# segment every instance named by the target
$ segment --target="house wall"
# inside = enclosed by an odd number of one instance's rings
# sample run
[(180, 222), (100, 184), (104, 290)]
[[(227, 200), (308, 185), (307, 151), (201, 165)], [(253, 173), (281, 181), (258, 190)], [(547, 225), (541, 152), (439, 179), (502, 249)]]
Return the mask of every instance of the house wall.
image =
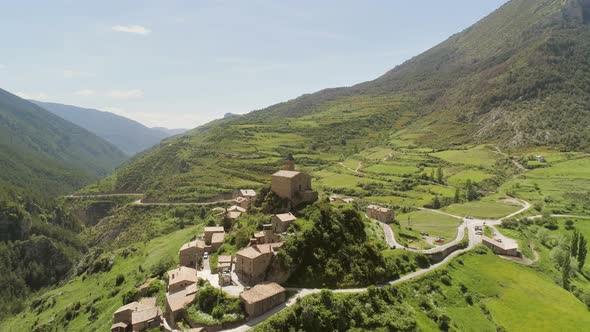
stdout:
[(371, 218), (378, 220), (382, 222), (391, 222), (393, 219), (394, 215), (393, 210), (389, 210), (388, 212), (382, 212), (378, 210), (374, 209), (367, 209), (367, 215)]
[(292, 178), (288, 178), (276, 176), (272, 176), (271, 181), (271, 190), (280, 197), (283, 198), (292, 199), (293, 194), (292, 187)]
[(250, 303), (244, 303), (244, 308), (249, 317), (255, 317), (260, 315), (279, 305), (284, 302), (286, 298), (286, 292), (282, 292), (257, 302), (249, 304)]
[(192, 268), (196, 268), (196, 265), (198, 250), (196, 247), (191, 247), (180, 252), (179, 255), (179, 263), (180, 265)]
[(132, 310), (129, 309), (119, 313), (115, 313), (113, 316), (113, 325), (114, 323), (123, 322), (129, 324), (131, 324), (132, 318)]
[(273, 216), (271, 221), (273, 230), (276, 233), (281, 233), (286, 232), (291, 223), (292, 222), (282, 222), (278, 217), (274, 216)]
[(153, 319), (145, 322), (140, 322), (136, 324), (132, 325), (132, 331), (142, 331), (161, 326), (160, 325), (160, 321), (159, 317), (157, 317)]
[(235, 272), (245, 281), (252, 284), (264, 281), (268, 267), (269, 267), (272, 259), (272, 252), (267, 254), (263, 254), (253, 259), (239, 255), (237, 255), (236, 264), (236, 268)]

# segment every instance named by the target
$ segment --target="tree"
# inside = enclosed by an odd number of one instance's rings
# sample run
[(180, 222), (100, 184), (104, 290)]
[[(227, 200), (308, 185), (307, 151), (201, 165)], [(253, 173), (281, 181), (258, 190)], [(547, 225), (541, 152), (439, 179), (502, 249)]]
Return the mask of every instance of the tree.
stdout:
[(477, 193), (475, 189), (474, 185), (470, 179), (469, 178), (466, 182), (466, 198), (468, 201), (472, 201), (476, 199), (477, 197)]
[(206, 209), (203, 207), (202, 206), (199, 212), (199, 216), (201, 220), (204, 220), (206, 216)]
[(578, 253), (579, 245), (578, 246), (580, 234), (576, 229), (572, 236), (570, 248), (570, 253), (572, 257), (577, 257)]
[(431, 173), (430, 177), (431, 181), (435, 181), (435, 170), (433, 169), (431, 169)]
[(585, 260), (588, 252), (587, 241), (583, 235), (580, 235), (578, 243), (578, 266), (580, 270), (584, 267), (585, 263)]
[(444, 176), (442, 167), (438, 167), (437, 172), (437, 182), (442, 183), (443, 183), (443, 178)]
[(433, 200), (432, 204), (432, 208), (435, 209), (439, 209), (441, 207), (441, 203), (439, 198), (438, 195), (436, 195)]
[(460, 190), (461, 189), (457, 188), (456, 189), (453, 201), (455, 203), (459, 203), (460, 201)]
[(570, 279), (572, 271), (571, 266), (571, 256), (567, 252), (562, 263), (562, 285), (564, 289), (569, 290)]

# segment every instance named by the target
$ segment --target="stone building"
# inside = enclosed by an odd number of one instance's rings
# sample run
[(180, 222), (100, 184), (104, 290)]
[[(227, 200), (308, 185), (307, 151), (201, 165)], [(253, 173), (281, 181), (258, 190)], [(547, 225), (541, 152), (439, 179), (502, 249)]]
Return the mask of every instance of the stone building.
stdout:
[(387, 223), (392, 221), (394, 217), (394, 213), (393, 210), (383, 207), (375, 205), (370, 205), (368, 206), (367, 207), (367, 216), (370, 218), (375, 219), (382, 222)]
[(177, 317), (180, 317), (182, 313), (188, 305), (192, 304), (195, 300), (198, 289), (197, 284), (192, 284), (174, 293), (166, 293), (166, 313), (168, 318), (171, 322), (175, 321)]
[(250, 246), (238, 251), (236, 255), (236, 263), (235, 272), (238, 276), (241, 279), (247, 283), (254, 284), (264, 281), (266, 277), (267, 272), (271, 265), (272, 261), (278, 250), (283, 245), (282, 241), (278, 243), (273, 243)]
[(218, 233), (225, 233), (225, 231), (223, 227), (219, 226), (214, 226), (212, 227), (205, 227), (204, 232), (204, 240), (207, 245), (211, 245), (212, 241), (213, 234)]
[(137, 302), (130, 303), (119, 308), (113, 315), (113, 324), (111, 327), (111, 332), (143, 331), (153, 328), (159, 327), (161, 323), (161, 318), (162, 314), (159, 308), (156, 307), (156, 298), (145, 298)]
[(483, 235), (482, 239), (482, 243), (486, 246), (490, 248), (494, 253), (498, 255), (511, 256), (519, 257), (521, 255), (518, 249), (518, 245), (516, 241), (512, 241), (500, 242), (489, 238)]
[(188, 286), (192, 285), (197, 283), (197, 269), (181, 266), (173, 270), (168, 271), (168, 292), (173, 293), (182, 290)]
[(179, 265), (192, 268), (196, 268), (197, 261), (197, 257), (200, 256), (198, 246), (198, 239), (184, 244), (179, 250)]
[(273, 232), (277, 233), (281, 233), (286, 232), (288, 228), (296, 219), (296, 218), (293, 214), (289, 212), (290, 213), (277, 214), (273, 216), (271, 220)]
[(272, 283), (259, 284), (248, 290), (247, 290), (240, 294), (240, 299), (244, 305), (244, 309), (250, 318), (258, 316), (279, 305), (284, 302), (286, 298), (286, 290), (277, 283), (272, 282)]
[(278, 196), (289, 200), (294, 205), (306, 202), (312, 202), (317, 200), (318, 196), (317, 192), (312, 190), (311, 181), (311, 177), (309, 175), (295, 170), (295, 161), (290, 153), (284, 160), (284, 165), (283, 169), (278, 171), (271, 176), (271, 190)]

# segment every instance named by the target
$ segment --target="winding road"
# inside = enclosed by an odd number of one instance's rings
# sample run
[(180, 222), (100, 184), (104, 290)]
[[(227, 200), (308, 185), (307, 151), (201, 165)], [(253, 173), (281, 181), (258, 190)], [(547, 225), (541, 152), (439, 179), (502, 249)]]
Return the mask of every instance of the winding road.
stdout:
[[(398, 284), (415, 279), (438, 268), (458, 256), (473, 249), (477, 245), (481, 243), (482, 236), (476, 234), (475, 227), (486, 225), (499, 225), (503, 220), (511, 218), (527, 210), (531, 207), (530, 203), (523, 200), (511, 200), (523, 207), (517, 211), (497, 220), (470, 219), (446, 213), (442, 211), (426, 209), (421, 209), (447, 215), (464, 221), (458, 228), (458, 237), (453, 241), (443, 246), (426, 250), (419, 250), (407, 248), (398, 244), (395, 240), (394, 233), (387, 224), (377, 221), (383, 228), (386, 242), (390, 245), (394, 245), (398, 248), (404, 248), (411, 251), (422, 253), (432, 253), (443, 250), (447, 247), (462, 240), (465, 235), (463, 230), (468, 229), (468, 245), (466, 248), (457, 250), (448, 255), (440, 262), (423, 269), (418, 270), (396, 279), (377, 286), (381, 287)], [(242, 325), (222, 331), (240, 332), (247, 331), (275, 314), (291, 306), (296, 303), (297, 299), (309, 295), (319, 293), (322, 289), (312, 288), (288, 288), (288, 290), (297, 292), (288, 301), (259, 316), (252, 319)], [(366, 287), (361, 288), (339, 289), (328, 289), (336, 293), (357, 293), (367, 291)]]

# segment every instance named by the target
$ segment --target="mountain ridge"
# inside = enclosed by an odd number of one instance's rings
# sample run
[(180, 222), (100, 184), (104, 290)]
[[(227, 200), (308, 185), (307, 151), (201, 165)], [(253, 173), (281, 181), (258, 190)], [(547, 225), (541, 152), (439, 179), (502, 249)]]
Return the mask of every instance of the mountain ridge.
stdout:
[(157, 144), (163, 139), (177, 134), (183, 132), (183, 129), (150, 128), (136, 121), (110, 112), (64, 104), (37, 101), (31, 100), (35, 104), (58, 116), (79, 126), (95, 134), (116, 146), (128, 155), (133, 155)]

